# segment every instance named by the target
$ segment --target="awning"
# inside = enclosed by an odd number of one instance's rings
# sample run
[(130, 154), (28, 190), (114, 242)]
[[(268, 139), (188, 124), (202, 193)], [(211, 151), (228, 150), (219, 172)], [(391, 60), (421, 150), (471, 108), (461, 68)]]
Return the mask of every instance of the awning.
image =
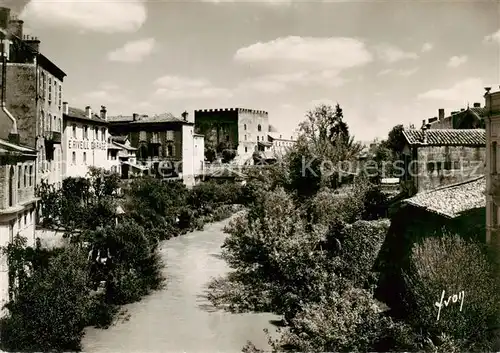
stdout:
[(148, 170), (149, 168), (146, 166), (135, 164), (128, 161), (125, 161), (121, 163), (127, 165), (128, 165), (134, 168), (144, 171), (144, 170)]
[(258, 142), (258, 145), (264, 147), (271, 147), (272, 145), (272, 143), (270, 142), (260, 141), (262, 142)]

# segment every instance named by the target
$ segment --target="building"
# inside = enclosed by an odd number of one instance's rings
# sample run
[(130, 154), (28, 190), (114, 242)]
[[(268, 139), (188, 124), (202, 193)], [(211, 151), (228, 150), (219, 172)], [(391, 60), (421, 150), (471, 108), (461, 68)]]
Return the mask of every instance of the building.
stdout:
[[(36, 150), (16, 144), (0, 140), (0, 247), (4, 247), (10, 243), (17, 234), (26, 238), (28, 246), (34, 246), (35, 240), (36, 206), (37, 199), (35, 195), (36, 174), (35, 172), (37, 155)], [(3, 306), (9, 299), (9, 289), (10, 285), (8, 273), (7, 258), (5, 254), (0, 253), (0, 317), (4, 316)]]
[[(23, 35), (23, 21), (11, 18), (9, 8), (0, 8), (0, 29), (2, 33), (2, 48), (9, 54), (5, 57), (6, 63), (2, 71), (2, 86), (7, 87), (6, 106), (12, 115), (16, 117), (20, 143), (37, 150), (37, 161), (36, 174), (37, 184), (42, 178), (50, 183), (60, 185), (62, 178), (62, 148), (61, 144), (62, 118), (63, 81), (66, 74), (55, 64), (40, 52), (40, 40)], [(13, 126), (10, 119), (0, 119), (0, 137), (5, 137)]]
[(272, 145), (271, 149), (274, 154), (279, 157), (283, 156), (295, 145), (296, 141), (293, 136), (288, 137), (280, 133), (274, 132), (269, 132), (268, 136), (268, 140)]
[(375, 295), (397, 313), (401, 313), (405, 309), (401, 299), (405, 286), (404, 272), (408, 269), (409, 259), (413, 246), (427, 238), (447, 232), (451, 234), (457, 234), (466, 239), (473, 239), (477, 241), (484, 241), (485, 235), (485, 208), (486, 202), (484, 194), (486, 183), (486, 176), (479, 176), (470, 180), (420, 193), (403, 201), (401, 206), (391, 217), (391, 226), (380, 251), (375, 270), (381, 274)]
[(182, 178), (187, 186), (191, 186), (203, 174), (204, 156), (204, 146), (199, 135), (194, 133), (194, 123), (188, 120), (188, 113), (184, 112), (182, 120), (168, 113), (153, 116), (141, 115), (135, 113), (131, 116), (117, 116), (108, 118), (110, 133), (115, 136), (127, 136), (131, 146), (137, 149), (137, 164), (147, 167), (148, 172), (162, 178)]
[(446, 117), (444, 109), (438, 109), (438, 117), (429, 118), (428, 121), (430, 129), (475, 129), (479, 128), (484, 129), (485, 125), (484, 119), (486, 115), (486, 109), (479, 103), (474, 103), (472, 107), (468, 107), (459, 111), (455, 111), (451, 112), (450, 116)]
[(227, 108), (225, 109), (211, 109), (195, 110), (195, 126), (196, 132), (205, 136), (205, 144), (216, 149), (220, 152), (224, 149), (232, 149), (237, 151), (236, 163), (242, 164), (247, 161), (251, 161), (253, 157), (253, 153), (259, 150), (263, 151), (271, 146), (268, 138), (268, 134), (272, 129), (269, 123), (268, 112), (258, 110), (239, 108)]
[(487, 87), (485, 95), (485, 104), (486, 116), (485, 120), (486, 130), (486, 177), (486, 241), (493, 244), (498, 245), (498, 241), (500, 220), (499, 208), (500, 204), (500, 180), (499, 173), (500, 171), (499, 164), (500, 124), (500, 91), (494, 92), (490, 92), (491, 88)]
[(90, 167), (109, 169), (110, 167), (108, 160), (108, 125), (106, 108), (102, 106), (99, 116), (93, 113), (91, 107), (87, 106), (85, 110), (69, 107), (67, 102), (63, 102), (63, 172), (64, 178), (69, 177), (86, 177)]
[(406, 144), (403, 150), (403, 163), (399, 166), (403, 171), (402, 184), (410, 195), (444, 186), (466, 181), (485, 174), (484, 170), (486, 135), (484, 129), (429, 129), (425, 121), (421, 129), (403, 129)]
[(127, 136), (110, 136), (108, 144), (108, 162), (110, 171), (118, 173), (122, 179), (128, 179), (136, 175), (141, 175), (143, 171), (147, 169), (147, 168), (137, 164), (136, 157), (137, 148), (132, 147)]

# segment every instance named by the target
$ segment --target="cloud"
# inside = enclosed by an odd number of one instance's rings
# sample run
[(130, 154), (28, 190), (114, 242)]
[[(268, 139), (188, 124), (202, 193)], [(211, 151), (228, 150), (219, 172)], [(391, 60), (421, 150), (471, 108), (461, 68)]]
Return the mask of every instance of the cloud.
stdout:
[(426, 92), (422, 93), (417, 96), (418, 99), (431, 99), (435, 100), (456, 101), (464, 102), (473, 97), (477, 97), (482, 94), (484, 85), (482, 80), (478, 78), (469, 78), (464, 80), (457, 83), (451, 87), (446, 89), (438, 89), (430, 90)]
[(381, 71), (376, 75), (379, 76), (385, 76), (391, 74), (397, 75), (405, 77), (408, 77), (414, 74), (419, 70), (418, 67), (414, 67), (416, 68), (408, 69), (401, 69), (397, 70), (393, 69), (386, 69)]
[(215, 87), (207, 80), (202, 78), (196, 79), (185, 77), (167, 75), (159, 78), (155, 81), (155, 85), (159, 87), (155, 92), (155, 96), (166, 99), (186, 99), (209, 98), (223, 98), (221, 99), (229, 98), (233, 96), (232, 92), (228, 89)]
[(376, 51), (380, 59), (388, 63), (394, 63), (403, 60), (412, 59), (416, 59), (419, 57), (417, 53), (413, 52), (407, 52), (397, 47), (387, 44), (382, 44), (376, 47)]
[(461, 56), (454, 56), (449, 59), (447, 66), (453, 68), (455, 68), (463, 64), (468, 60), (467, 56), (463, 55)]
[(334, 70), (323, 70), (325, 71), (313, 72), (305, 71), (293, 73), (281, 74), (272, 74), (260, 76), (243, 81), (239, 86), (240, 89), (249, 89), (266, 93), (280, 93), (293, 85), (308, 86), (339, 87), (348, 81), (347, 80), (339, 76), (339, 72)]
[(491, 42), (500, 43), (500, 28), (499, 30), (491, 34), (484, 37), (484, 42), (488, 43)]
[(238, 49), (234, 56), (235, 61), (246, 64), (256, 65), (262, 68), (269, 67), (274, 71), (278, 69), (295, 72), (298, 68), (305, 69), (310, 69), (311, 66), (315, 67), (317, 71), (329, 69), (342, 70), (355, 67), (362, 66), (372, 61), (372, 56), (362, 41), (352, 38), (335, 37), (323, 38), (291, 36), (279, 38), (265, 43), (260, 42)]
[[(254, 1), (254, 3), (261, 3), (269, 5), (288, 5), (294, 2), (292, 1), (294, 0), (260, 0), (258, 1)], [(200, 0), (203, 2), (219, 4), (220, 3), (238, 3), (242, 2), (244, 3), (248, 3), (248, 0)]]
[(421, 52), (427, 52), (432, 50), (433, 49), (433, 45), (434, 44), (426, 42), (428, 43), (424, 43), (422, 47)]
[(57, 27), (72, 27), (87, 31), (91, 31), (107, 33), (128, 32), (135, 32), (140, 29), (145, 22), (147, 17), (146, 7), (143, 0), (109, 1), (85, 0), (87, 1), (71, 0), (59, 1), (31, 0), (25, 7), (21, 14), (21, 18), (33, 25)]
[(140, 62), (145, 58), (151, 54), (155, 48), (156, 42), (154, 38), (147, 38), (126, 43), (123, 47), (117, 49), (109, 53), (108, 54), (108, 60), (112, 61), (119, 62), (133, 63)]

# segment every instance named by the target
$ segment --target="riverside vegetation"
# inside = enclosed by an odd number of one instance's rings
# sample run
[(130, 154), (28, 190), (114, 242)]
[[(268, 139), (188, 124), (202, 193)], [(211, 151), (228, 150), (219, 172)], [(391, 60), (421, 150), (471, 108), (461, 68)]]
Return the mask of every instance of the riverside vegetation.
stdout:
[[(373, 294), (380, 276), (375, 266), (391, 222), (384, 218), (387, 214), (387, 201), (377, 185), (377, 178), (368, 179), (361, 176), (351, 180), (313, 165), (316, 176), (301, 174), (302, 158), (321, 156), (334, 162), (353, 158), (359, 147), (353, 143), (339, 107), (320, 106), (309, 113), (298, 142), (281, 163), (266, 170), (267, 175), (250, 183), (249, 188), (256, 193), (247, 213), (234, 220), (227, 228), (228, 237), (223, 246), (223, 257), (233, 269), (227, 276), (213, 279), (206, 294), (215, 306), (234, 312), (271, 312), (283, 316), (278, 338), (268, 332), (269, 342), (274, 352), (377, 351), (417, 351), (436, 352), (491, 351), (494, 337), (491, 328), (497, 324), (500, 305), (497, 265), (486, 246), (445, 231), (415, 244), (408, 256), (408, 264), (400, 270), (405, 282), (405, 294), (400, 298), (405, 310), (395, 313), (376, 299)], [(443, 290), (451, 293), (465, 290), (468, 297), (461, 312), (458, 307), (442, 311), (440, 320), (436, 321), (437, 309), (434, 304)], [(243, 352), (263, 352), (249, 341)], [(390, 136), (394, 137), (400, 129), (396, 127)], [(398, 150), (384, 155), (397, 155)]]
[(117, 174), (106, 174), (103, 170), (91, 169), (88, 178), (69, 178), (64, 181), (61, 189), (57, 191), (44, 183), (39, 189), (42, 224), (45, 228), (61, 231), (69, 241), (67, 246), (50, 250), (41, 248), (39, 242), (34, 248), (26, 247), (26, 240), (18, 236), (3, 250), (8, 256), (9, 275), (11, 283), (10, 300), (7, 305), (8, 314), (1, 322), (1, 339), (2, 349), (12, 351), (72, 351), (81, 349), (80, 343), (86, 326), (107, 327), (111, 325), (119, 312), (119, 306), (139, 300), (146, 294), (163, 286), (162, 263), (157, 249), (159, 242), (195, 229), (202, 229), (205, 223), (225, 219), (235, 212), (246, 197), (247, 189), (238, 184), (226, 182), (221, 184), (214, 182), (203, 183), (190, 190), (179, 182), (164, 182), (151, 178), (136, 179), (124, 189), (120, 190), (120, 180)]

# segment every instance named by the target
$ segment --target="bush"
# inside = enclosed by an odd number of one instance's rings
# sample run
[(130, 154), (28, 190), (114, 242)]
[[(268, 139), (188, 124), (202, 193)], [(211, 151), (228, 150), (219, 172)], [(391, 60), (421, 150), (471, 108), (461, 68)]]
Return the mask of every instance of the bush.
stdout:
[[(490, 344), (492, 340), (490, 328), (496, 325), (500, 316), (500, 290), (496, 264), (490, 260), (488, 254), (482, 245), (464, 240), (455, 235), (445, 234), (443, 238), (429, 238), (413, 248), (411, 258), (411, 266), (406, 276), (407, 289), (405, 301), (409, 315), (409, 322), (417, 329), (427, 333), (428, 337), (434, 344), (442, 334), (446, 334), (462, 351), (485, 350), (491, 350)], [(449, 307), (442, 306), (439, 321), (437, 321), (438, 308), (434, 303), (439, 303), (444, 290), (444, 300), (453, 295), (464, 291), (465, 295), (462, 311), (460, 311), (461, 302), (453, 303)]]
[(18, 351), (42, 351), (57, 350), (62, 351), (79, 350), (84, 328), (89, 321), (89, 312), (91, 312), (91, 304), (88, 287), (89, 279), (86, 267), (86, 253), (74, 247), (67, 247), (59, 254), (52, 258), (46, 271), (35, 271), (32, 276), (24, 280), (24, 284), (15, 291), (15, 298), (7, 304), (9, 312), (2, 325), (2, 341), (7, 349)]

